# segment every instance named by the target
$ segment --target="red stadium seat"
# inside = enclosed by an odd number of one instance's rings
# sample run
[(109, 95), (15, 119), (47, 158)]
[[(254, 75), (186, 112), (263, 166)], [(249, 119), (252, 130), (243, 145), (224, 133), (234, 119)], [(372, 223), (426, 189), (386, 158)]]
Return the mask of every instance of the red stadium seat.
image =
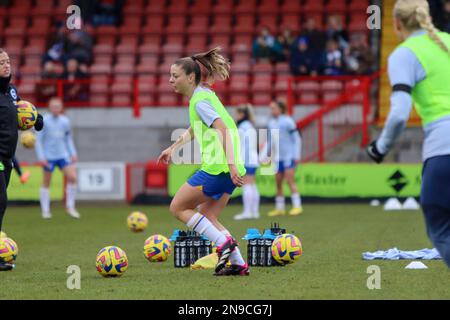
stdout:
[(218, 1), (212, 8), (212, 12), (215, 14), (231, 14), (233, 11), (233, 0), (220, 0), (222, 1)]
[(319, 13), (319, 14), (323, 13), (324, 9), (323, 0), (306, 0), (304, 4), (303, 5), (303, 12), (308, 15), (312, 13)]
[(177, 94), (175, 93), (166, 93), (164, 94), (159, 94), (159, 104), (164, 106), (164, 105), (168, 106), (172, 106), (179, 105), (179, 98)]
[(320, 102), (319, 95), (316, 93), (310, 92), (306, 92), (304, 93), (300, 93), (299, 96), (299, 103), (304, 104), (319, 104)]
[(282, 16), (282, 20), (280, 24), (280, 31), (287, 27), (291, 30), (294, 34), (299, 32), (301, 23), (300, 15), (296, 14), (286, 14)]
[(187, 28), (187, 33), (190, 34), (196, 34), (200, 33), (201, 34), (205, 34), (208, 32), (209, 22), (209, 17), (206, 15), (197, 15), (193, 14), (191, 17), (191, 23)]
[(154, 74), (158, 72), (158, 67), (156, 61), (153, 65), (153, 63), (144, 63), (142, 62), (136, 66), (136, 72), (139, 74)]
[(280, 9), (282, 16), (286, 15), (287, 14), (300, 14), (302, 9), (299, 0), (290, 0), (288, 1), (283, 1), (285, 2), (281, 5)]
[(138, 97), (138, 101), (139, 105), (144, 106), (153, 106), (155, 103), (155, 97), (153, 94), (141, 93)]
[(246, 14), (241, 14), (236, 17), (237, 21), (236, 20), (236, 24), (233, 28), (233, 33), (244, 34), (242, 33), (253, 34), (255, 31), (255, 25), (254, 27), (255, 22), (255, 18), (253, 14), (249, 14), (245, 13)]
[(329, 92), (334, 92), (338, 91), (339, 92), (343, 90), (343, 84), (341, 81), (333, 80), (324, 80), (321, 84), (321, 90), (324, 92), (328, 91)]
[(353, 0), (349, 3), (348, 8), (350, 15), (352, 15), (357, 12), (358, 13), (365, 13), (369, 5), (369, 1), (367, 0)]
[(242, 104), (249, 103), (249, 99), (248, 94), (247, 92), (243, 93), (230, 93), (229, 98), (231, 106), (232, 105), (238, 105)]
[(112, 70), (112, 69), (111, 65), (107, 64), (92, 64), (90, 67), (90, 73), (93, 74), (110, 74)]
[(145, 15), (150, 16), (155, 16), (164, 15), (167, 9), (166, 10), (166, 6), (165, 1), (157, 0), (150, 0), (146, 8), (145, 9)]
[(263, 27), (267, 27), (274, 36), (278, 33), (278, 15), (270, 14), (262, 14), (260, 15), (259, 16), (259, 22), (256, 27), (255, 30), (259, 32)]
[(273, 65), (269, 63), (257, 63), (253, 65), (252, 70), (254, 74), (260, 73), (265, 74), (271, 75), (273, 71)]
[(231, 33), (231, 15), (226, 15), (220, 16), (222, 15), (217, 15), (214, 17), (214, 21), (213, 23), (209, 29), (210, 34), (213, 36), (220, 34), (227, 34)]
[(159, 46), (160, 46), (161, 42), (163, 38), (161, 35), (162, 34), (146, 34), (144, 33), (142, 37), (142, 44), (155, 44)]
[(112, 105), (117, 106), (131, 106), (132, 104), (131, 94), (112, 94)]
[(113, 70), (114, 74), (134, 74), (135, 70), (135, 66), (134, 63), (120, 63), (120, 62), (114, 65)]
[(279, 10), (280, 10), (279, 6), (277, 2), (273, 0), (261, 0), (260, 4), (259, 5), (256, 9), (256, 10), (259, 15), (264, 14), (278, 14)]
[(245, 43), (236, 43), (231, 46), (231, 53), (234, 55), (242, 53), (250, 54), (252, 51), (252, 47), (249, 45)]
[(164, 27), (164, 17), (160, 15), (156, 16), (151, 16), (147, 17), (147, 19), (142, 31), (143, 34), (159, 34), (163, 33)]
[[(91, 94), (89, 99), (91, 104), (95, 105), (104, 106), (109, 104), (109, 98), (107, 94), (100, 94), (96, 93), (98, 94)], [(91, 86), (91, 90), (92, 92), (92, 88)]]
[(94, 55), (101, 54), (113, 54), (114, 52), (115, 47), (113, 45), (107, 44), (98, 44), (93, 47), (93, 53)]
[(207, 15), (211, 14), (212, 10), (212, 5), (211, 0), (195, 0), (195, 1), (188, 9), (191, 14), (207, 14)]
[(252, 46), (254, 39), (252, 35), (246, 34), (239, 34), (234, 37), (234, 44), (245, 44), (249, 46)]
[(167, 14), (170, 16), (174, 14), (185, 14), (188, 10), (188, 0), (175, 0), (177, 1), (172, 1), (170, 5), (167, 8)]
[(140, 94), (145, 93), (153, 93), (157, 91), (156, 83), (158, 78), (154, 75), (139, 75), (137, 79), (138, 81), (138, 86)]
[(311, 92), (318, 92), (320, 89), (320, 83), (316, 81), (308, 80), (306, 81), (302, 81), (298, 82), (297, 86), (297, 90), (300, 92), (310, 91)]
[(132, 35), (137, 35), (140, 33), (141, 27), (138, 25), (124, 25), (120, 27), (119, 26), (118, 32), (121, 37), (124, 37)]
[(252, 91), (255, 92), (262, 92), (271, 94), (272, 86), (271, 76), (255, 76), (254, 81), (251, 87)]
[(269, 105), (272, 100), (272, 96), (270, 93), (262, 92), (254, 92), (252, 96), (252, 103), (255, 105), (262, 105), (266, 106)]
[(138, 47), (138, 52), (141, 56), (146, 55), (150, 55), (155, 56), (159, 55), (160, 51), (161, 48), (159, 44), (155, 43), (145, 43)]
[(133, 44), (133, 43), (129, 42), (131, 43), (125, 42), (127, 43), (122, 43), (117, 46), (116, 47), (115, 49), (117, 54), (125, 55), (126, 54), (131, 55), (135, 55), (137, 51), (137, 42)]
[(256, 0), (243, 0), (238, 3), (238, 5), (234, 8), (234, 12), (237, 14), (246, 13), (251, 14), (255, 13), (256, 9)]
[(338, 92), (324, 92), (322, 95), (322, 100), (324, 103), (327, 102), (333, 101), (337, 99), (340, 95), (340, 93)]
[(183, 45), (179, 43), (168, 43), (162, 46), (162, 52), (164, 55), (169, 54), (179, 55), (181, 58), (181, 56), (183, 52)]
[(94, 63), (97, 64), (112, 64), (113, 59), (113, 55), (111, 54), (99, 54), (94, 56)]
[(185, 32), (186, 30), (186, 16), (184, 15), (171, 15), (173, 16), (169, 16), (169, 19), (168, 24), (165, 29), (165, 33), (169, 34), (170, 33), (181, 34)]
[(282, 92), (283, 93), (288, 91), (288, 80), (290, 76), (286, 75), (280, 76), (277, 72), (277, 78), (275, 82), (274, 90), (277, 94)]
[(330, 14), (345, 13), (347, 9), (347, 5), (346, 0), (335, 0), (331, 1), (326, 4), (324, 9), (326, 14)]
[(288, 63), (284, 62), (279, 62), (275, 64), (275, 73), (278, 75), (290, 74), (290, 67)]
[(233, 62), (231, 65), (231, 72), (234, 74), (239, 73), (243, 73), (248, 74), (250, 71), (250, 66), (248, 60), (244, 62)]
[(247, 75), (243, 74), (232, 74), (230, 81), (229, 89), (231, 94), (234, 94), (234, 92), (247, 92), (249, 89), (249, 78)]

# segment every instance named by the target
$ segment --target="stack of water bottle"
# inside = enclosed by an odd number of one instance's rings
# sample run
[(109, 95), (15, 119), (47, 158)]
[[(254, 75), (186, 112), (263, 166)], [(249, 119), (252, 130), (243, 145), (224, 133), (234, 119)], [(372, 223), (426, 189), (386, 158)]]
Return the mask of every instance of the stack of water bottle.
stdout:
[(258, 229), (252, 228), (247, 230), (247, 234), (242, 238), (248, 241), (247, 251), (248, 263), (249, 266), (261, 266), (265, 267), (274, 266), (282, 266), (276, 260), (272, 258), (272, 244), (275, 238), (279, 235), (286, 233), (285, 229), (280, 228), (278, 223), (271, 224), (271, 229), (265, 229), (262, 235)]
[(194, 231), (187, 231), (175, 230), (171, 236), (170, 240), (174, 242), (174, 266), (178, 268), (179, 267), (188, 267), (192, 264), (194, 264), (196, 260), (212, 253), (212, 245), (210, 240)]

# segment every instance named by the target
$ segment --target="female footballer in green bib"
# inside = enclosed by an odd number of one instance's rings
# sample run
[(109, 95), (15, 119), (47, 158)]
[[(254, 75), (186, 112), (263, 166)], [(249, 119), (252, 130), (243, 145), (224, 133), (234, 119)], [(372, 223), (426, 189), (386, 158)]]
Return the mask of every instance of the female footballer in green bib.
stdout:
[[(240, 143), (238, 131), (234, 121), (215, 94), (209, 87), (215, 80), (226, 80), (229, 76), (230, 64), (223, 56), (219, 54), (220, 48), (215, 48), (210, 51), (179, 59), (170, 68), (170, 82), (175, 92), (189, 98), (189, 113), (190, 127), (174, 144), (162, 152), (157, 160), (168, 163), (175, 149), (190, 141), (195, 137), (199, 143), (202, 163), (201, 167), (177, 192), (170, 205), (170, 211), (175, 217), (200, 234), (204, 235), (217, 244), (218, 262), (215, 269), (215, 275), (249, 275), (248, 264), (244, 261), (235, 241), (227, 230), (218, 220), (218, 216), (226, 205), (234, 189), (242, 186), (245, 169), (240, 153)], [(229, 260), (232, 266), (225, 266)]]
[(388, 73), (392, 87), (391, 104), (391, 109), (384, 128), (379, 138), (370, 145), (367, 151), (370, 157), (375, 161), (380, 163), (406, 125), (414, 102), (417, 111), (422, 120), (424, 132), (422, 185), (420, 199), (424, 214), (428, 235), (436, 248), (446, 263), (450, 268), (450, 35), (436, 29), (432, 23), (429, 11), (429, 6), (426, 0), (397, 0), (394, 9), (394, 25), (396, 33), (403, 42), (394, 51), (389, 57), (388, 66)]

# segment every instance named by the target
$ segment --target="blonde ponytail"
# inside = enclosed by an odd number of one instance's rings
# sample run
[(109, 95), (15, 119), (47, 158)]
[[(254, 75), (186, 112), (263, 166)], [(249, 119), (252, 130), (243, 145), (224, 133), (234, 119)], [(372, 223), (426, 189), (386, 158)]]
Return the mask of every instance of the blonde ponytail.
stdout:
[(450, 55), (450, 51), (449, 49), (445, 44), (439, 37), (437, 34), (438, 30), (437, 29), (432, 22), (429, 12), (423, 7), (417, 7), (416, 10), (416, 17), (419, 24), (421, 28), (425, 29), (428, 35), (439, 47)]
[(430, 14), (429, 5), (426, 0), (397, 0), (397, 1), (394, 7), (394, 16), (399, 19), (405, 28), (411, 31), (416, 30), (420, 28), (425, 29), (429, 37), (443, 50), (450, 55), (450, 50), (437, 34), (438, 30), (432, 22)]

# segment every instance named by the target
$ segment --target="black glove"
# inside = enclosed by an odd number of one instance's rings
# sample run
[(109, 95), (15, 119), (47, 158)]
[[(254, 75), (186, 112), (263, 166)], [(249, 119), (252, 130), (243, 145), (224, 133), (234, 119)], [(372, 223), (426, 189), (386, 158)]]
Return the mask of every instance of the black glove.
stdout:
[(367, 148), (366, 150), (369, 157), (377, 163), (381, 163), (383, 161), (384, 155), (379, 152), (376, 146), (376, 141), (373, 141)]
[(38, 114), (34, 127), (36, 131), (40, 131), (42, 130), (44, 126), (44, 122), (43, 117), (41, 114)]

